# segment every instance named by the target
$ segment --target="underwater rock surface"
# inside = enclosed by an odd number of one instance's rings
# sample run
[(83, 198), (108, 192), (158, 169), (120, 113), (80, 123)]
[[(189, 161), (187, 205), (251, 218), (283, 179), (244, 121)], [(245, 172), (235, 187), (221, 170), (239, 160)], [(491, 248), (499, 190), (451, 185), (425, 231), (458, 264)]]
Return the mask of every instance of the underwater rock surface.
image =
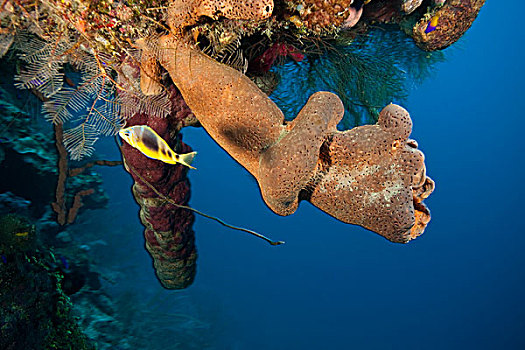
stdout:
[[(31, 202), (28, 208), (29, 214), (39, 219), (45, 213), (55, 194), (57, 180), (59, 173), (57, 166), (57, 150), (53, 141), (53, 134), (50, 129), (42, 128), (24, 111), (20, 109), (10, 101), (15, 99), (12, 94), (0, 87), (0, 104), (2, 112), (0, 116), (0, 124), (7, 126), (2, 132), (0, 144), (0, 152), (3, 156), (0, 160), (0, 166), (2, 170), (2, 181), (0, 185), (0, 192), (8, 191), (15, 195)], [(88, 209), (95, 209), (104, 208), (108, 202), (108, 198), (103, 189), (101, 177), (96, 173), (89, 170), (74, 177), (69, 177), (67, 183), (67, 189), (65, 194), (67, 202), (72, 201), (75, 194), (83, 189), (93, 189), (93, 194), (84, 197), (83, 204), (79, 211), (81, 213)], [(27, 184), (39, 184), (32, 186)]]

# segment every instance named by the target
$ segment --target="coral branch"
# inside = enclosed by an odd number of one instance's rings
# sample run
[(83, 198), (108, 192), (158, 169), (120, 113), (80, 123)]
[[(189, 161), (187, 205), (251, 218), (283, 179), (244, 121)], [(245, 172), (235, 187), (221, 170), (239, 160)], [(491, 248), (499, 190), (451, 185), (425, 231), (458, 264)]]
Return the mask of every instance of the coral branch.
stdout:
[(67, 151), (64, 146), (63, 141), (63, 131), (62, 124), (54, 124), (55, 137), (56, 141), (55, 143), (58, 153), (59, 158), (58, 163), (58, 179), (57, 186), (55, 194), (56, 200), (52, 205), (52, 209), (57, 213), (57, 221), (60, 225), (64, 225), (66, 221), (65, 188), (67, 177), (67, 170), (68, 166), (67, 155)]
[(79, 209), (83, 206), (82, 197), (90, 195), (96, 191), (93, 188), (79, 191), (74, 195), (72, 206), (68, 210), (66, 206), (66, 183), (68, 176), (73, 177), (78, 175), (87, 169), (95, 165), (114, 166), (122, 164), (122, 161), (113, 161), (99, 160), (88, 163), (81, 167), (68, 170), (68, 154), (63, 141), (63, 128), (61, 123), (54, 124), (55, 142), (58, 154), (58, 179), (55, 194), (56, 201), (51, 204), (53, 210), (57, 215), (57, 222), (61, 225), (72, 224), (78, 214)]
[(122, 161), (112, 161), (102, 160), (98, 160), (96, 161), (90, 162), (86, 164), (81, 167), (74, 168), (69, 170), (68, 175), (69, 177), (73, 177), (78, 175), (85, 171), (87, 169), (92, 167), (96, 165), (103, 166), (115, 166), (122, 165)]
[(78, 213), (78, 211), (83, 204), (82, 203), (82, 197), (85, 196), (90, 195), (94, 193), (94, 189), (88, 189), (86, 190), (82, 190), (76, 193), (74, 197), (73, 203), (70, 209), (69, 210), (67, 218), (67, 223), (71, 225), (74, 221)]
[(226, 227), (231, 229), (240, 231), (248, 233), (263, 240), (267, 242), (271, 245), (280, 245), (286, 243), (283, 241), (274, 241), (263, 235), (251, 230), (241, 227), (232, 225), (225, 222), (221, 219), (217, 217), (209, 215), (194, 208), (176, 203), (175, 201), (161, 193), (151, 184), (146, 180), (131, 166), (127, 164), (128, 171), (140, 179), (141, 181), (161, 198), (168, 203), (178, 208), (188, 210), (206, 218), (213, 220)]

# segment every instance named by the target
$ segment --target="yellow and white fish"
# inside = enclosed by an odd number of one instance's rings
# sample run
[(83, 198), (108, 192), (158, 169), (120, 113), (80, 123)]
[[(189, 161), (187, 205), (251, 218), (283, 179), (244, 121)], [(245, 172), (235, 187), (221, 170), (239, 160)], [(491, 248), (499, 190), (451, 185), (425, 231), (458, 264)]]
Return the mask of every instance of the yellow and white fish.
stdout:
[(191, 164), (197, 152), (193, 152), (184, 154), (178, 154), (171, 149), (164, 139), (161, 138), (153, 129), (146, 125), (137, 125), (119, 130), (119, 135), (122, 139), (148, 157), (154, 159), (170, 164), (174, 164), (179, 163), (194, 169)]

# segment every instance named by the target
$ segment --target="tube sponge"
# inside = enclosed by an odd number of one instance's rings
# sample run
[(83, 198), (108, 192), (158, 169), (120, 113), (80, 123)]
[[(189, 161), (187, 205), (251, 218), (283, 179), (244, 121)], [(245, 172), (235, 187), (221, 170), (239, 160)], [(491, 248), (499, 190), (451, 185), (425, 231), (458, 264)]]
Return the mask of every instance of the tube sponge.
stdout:
[[(429, 18), (425, 16), (420, 19), (412, 29), (411, 35), (418, 46), (423, 50), (430, 51), (442, 50), (454, 43), (468, 30), (476, 18), (480, 10), (484, 4), (486, 0), (448, 0), (443, 6), (437, 9), (433, 10), (432, 16), (438, 15), (439, 18), (436, 30), (429, 32), (426, 31), (429, 22)], [(441, 3), (436, 1), (436, 4)]]
[(336, 129), (337, 124), (344, 113), (343, 104), (337, 96), (328, 92), (319, 92), (312, 95), (292, 123), (282, 127), (283, 132), (279, 140), (261, 154), (258, 171), (255, 175), (259, 182), (264, 200), (273, 211), (281, 215), (289, 215), (297, 209), (299, 202), (299, 194), (311, 181), (315, 175), (321, 147), (324, 142)]
[(271, 16), (274, 6), (273, 0), (252, 0), (248, 1), (244, 0), (171, 0), (168, 6), (168, 24), (173, 30), (179, 29), (196, 24), (200, 17), (205, 16), (213, 19), (217, 19), (223, 17), (230, 19), (258, 20), (262, 20)]
[[(190, 197), (190, 185), (187, 176), (187, 167), (180, 165), (170, 165), (147, 157), (127, 143), (123, 143), (121, 149), (126, 170), (130, 173), (134, 181), (132, 189), (135, 199), (140, 206), (140, 218), (144, 228), (145, 245), (152, 258), (157, 277), (163, 286), (168, 289), (184, 289), (192, 283), (196, 273), (196, 265), (197, 255), (193, 228), (194, 216), (193, 212), (170, 204), (158, 195), (157, 191), (163, 195), (170, 198), (177, 204), (186, 205)], [(174, 132), (173, 118), (163, 118), (155, 117), (142, 113), (137, 113), (126, 121), (128, 126), (146, 124), (153, 128), (179, 152), (188, 152), (192, 149), (177, 138), (172, 136)], [(185, 114), (181, 112), (179, 116)]]

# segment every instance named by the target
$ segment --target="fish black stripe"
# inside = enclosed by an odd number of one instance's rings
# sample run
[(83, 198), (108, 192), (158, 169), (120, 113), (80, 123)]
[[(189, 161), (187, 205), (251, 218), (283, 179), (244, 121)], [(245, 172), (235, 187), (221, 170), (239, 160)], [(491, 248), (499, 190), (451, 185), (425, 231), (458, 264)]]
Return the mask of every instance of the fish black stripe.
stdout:
[(154, 134), (153, 134), (149, 132), (144, 132), (142, 136), (142, 141), (145, 147), (153, 151), (158, 152), (159, 148), (158, 141)]

